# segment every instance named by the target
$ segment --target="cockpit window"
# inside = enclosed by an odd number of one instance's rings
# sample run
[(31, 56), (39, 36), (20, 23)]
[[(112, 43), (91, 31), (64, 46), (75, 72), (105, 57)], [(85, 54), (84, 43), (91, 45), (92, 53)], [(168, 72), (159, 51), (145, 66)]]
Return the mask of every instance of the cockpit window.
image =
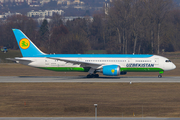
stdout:
[(165, 62), (172, 62), (170, 60), (166, 60)]

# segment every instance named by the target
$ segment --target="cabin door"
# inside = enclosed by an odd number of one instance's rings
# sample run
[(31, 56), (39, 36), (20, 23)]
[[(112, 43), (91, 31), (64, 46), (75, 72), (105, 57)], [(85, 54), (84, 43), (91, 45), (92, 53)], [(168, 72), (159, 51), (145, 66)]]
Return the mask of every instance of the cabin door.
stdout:
[(155, 65), (159, 65), (159, 58), (155, 58)]
[(48, 67), (50, 66), (50, 60), (49, 59), (45, 59), (45, 66)]

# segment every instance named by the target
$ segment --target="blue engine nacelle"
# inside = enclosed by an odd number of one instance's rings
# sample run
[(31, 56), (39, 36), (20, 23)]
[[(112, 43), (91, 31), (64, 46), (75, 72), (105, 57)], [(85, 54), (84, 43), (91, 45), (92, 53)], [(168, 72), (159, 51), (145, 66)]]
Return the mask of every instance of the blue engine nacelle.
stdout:
[(120, 75), (120, 66), (116, 65), (106, 65), (105, 67), (104, 65), (102, 69), (103, 75), (112, 76), (116, 76)]

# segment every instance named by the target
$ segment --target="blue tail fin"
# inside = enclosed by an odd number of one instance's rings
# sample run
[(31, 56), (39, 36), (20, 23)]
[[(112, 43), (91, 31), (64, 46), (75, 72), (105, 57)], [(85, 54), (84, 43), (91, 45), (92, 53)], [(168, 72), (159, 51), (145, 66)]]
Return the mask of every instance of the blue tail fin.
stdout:
[(20, 30), (18, 29), (12, 29), (16, 38), (17, 42), (23, 57), (37, 57), (42, 55), (46, 55), (41, 51), (40, 51), (32, 41)]

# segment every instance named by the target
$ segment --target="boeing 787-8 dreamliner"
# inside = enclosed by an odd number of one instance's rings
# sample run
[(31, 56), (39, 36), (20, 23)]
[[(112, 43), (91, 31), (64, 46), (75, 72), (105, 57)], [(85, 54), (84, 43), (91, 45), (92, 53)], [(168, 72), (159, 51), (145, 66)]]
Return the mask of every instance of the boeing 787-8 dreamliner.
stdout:
[(48, 70), (59, 71), (71, 71), (86, 72), (90, 72), (87, 76), (88, 78), (99, 77), (98, 72), (102, 72), (104, 74), (102, 75), (113, 76), (124, 75), (128, 72), (159, 72), (159, 73), (158, 77), (161, 78), (162, 76), (161, 74), (165, 71), (167, 71), (175, 69), (176, 67), (170, 60), (164, 57), (157, 55), (147, 55), (125, 54), (46, 54), (39, 50), (36, 46), (21, 30), (17, 29), (12, 29), (23, 57), (9, 58), (7, 58), (7, 59), (15, 61), (18, 63), (34, 67)]

